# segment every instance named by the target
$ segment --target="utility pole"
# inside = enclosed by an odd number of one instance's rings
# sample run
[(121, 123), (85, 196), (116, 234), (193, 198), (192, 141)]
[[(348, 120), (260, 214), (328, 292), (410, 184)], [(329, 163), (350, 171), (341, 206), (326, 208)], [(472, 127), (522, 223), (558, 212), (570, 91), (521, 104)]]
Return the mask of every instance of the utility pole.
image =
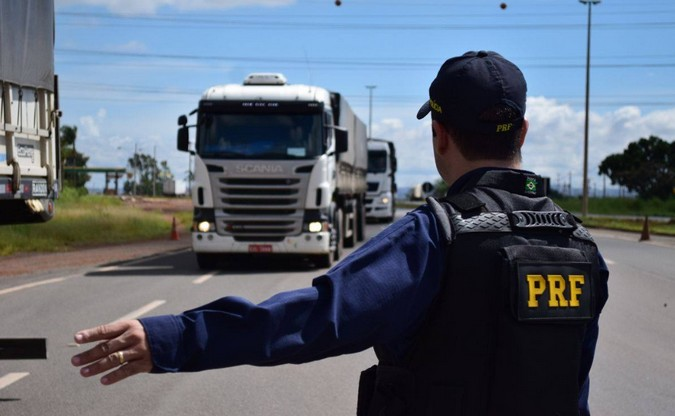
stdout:
[(134, 154), (132, 159), (133, 161), (133, 170), (134, 168), (133, 175), (133, 192), (134, 198), (137, 194), (137, 144), (136, 142), (134, 145)]
[(368, 134), (368, 138), (372, 138), (372, 102), (373, 90), (377, 87), (374, 85), (367, 85), (366, 87), (369, 91), (369, 115)]
[(588, 154), (589, 130), (589, 102), (590, 80), (590, 59), (591, 37), (591, 14), (592, 6), (600, 3), (601, 0), (579, 0), (581, 4), (588, 5), (587, 39), (586, 73), (585, 102), (585, 115), (584, 140), (583, 180), (582, 209), (582, 216), (584, 217), (588, 215)]
[(152, 194), (154, 198), (156, 195), (156, 189), (157, 173), (157, 169), (156, 148), (156, 144), (153, 148), (153, 156), (154, 162), (153, 167), (152, 188)]

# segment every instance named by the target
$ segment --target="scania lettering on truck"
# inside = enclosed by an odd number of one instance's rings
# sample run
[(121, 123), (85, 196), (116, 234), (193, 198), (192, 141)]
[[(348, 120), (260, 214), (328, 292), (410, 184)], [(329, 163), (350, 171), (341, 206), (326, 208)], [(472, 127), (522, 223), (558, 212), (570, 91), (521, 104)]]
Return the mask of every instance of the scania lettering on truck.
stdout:
[[(218, 268), (220, 258), (226, 254), (246, 253), (257, 255), (297, 254), (311, 259), (317, 267), (330, 267), (341, 255), (342, 247), (349, 247), (364, 239), (367, 156), (366, 125), (355, 115), (342, 95), (316, 86), (288, 84), (283, 74), (257, 73), (248, 76), (242, 84), (230, 84), (211, 87), (203, 93), (196, 114), (196, 124), (188, 126), (188, 116), (179, 116), (178, 150), (194, 152), (194, 177), (192, 187), (192, 198), (194, 206), (192, 244), (200, 269)], [(188, 127), (196, 127), (194, 150), (190, 148)]]
[(366, 199), (366, 217), (370, 220), (392, 222), (395, 216), (396, 202), (396, 194), (397, 188), (395, 180), (395, 173), (397, 169), (397, 162), (394, 143), (390, 141), (379, 139), (368, 139), (368, 164), (367, 183), (368, 189)]
[(58, 126), (59, 115), (57, 95), (57, 82), (54, 73), (54, 0), (35, 0), (31, 1), (0, 1), (0, 225), (9, 224), (42, 222), (50, 220), (54, 214), (54, 201), (58, 193), (60, 173)]

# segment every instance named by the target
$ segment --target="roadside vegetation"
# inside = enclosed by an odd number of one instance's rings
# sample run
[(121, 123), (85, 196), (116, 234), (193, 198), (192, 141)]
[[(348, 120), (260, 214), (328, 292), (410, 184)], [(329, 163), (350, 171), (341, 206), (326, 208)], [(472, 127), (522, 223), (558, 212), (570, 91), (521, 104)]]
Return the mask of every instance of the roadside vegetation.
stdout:
[(56, 214), (53, 220), (46, 223), (0, 226), (0, 255), (4, 256), (20, 252), (51, 252), (66, 251), (73, 248), (110, 244), (116, 244), (157, 239), (165, 239), (171, 237), (172, 217), (176, 218), (177, 223), (185, 226), (191, 222), (191, 211), (170, 213), (151, 209), (142, 209), (115, 196), (87, 195), (67, 187), (56, 201)]
[[(632, 198), (589, 198), (589, 216), (583, 219), (584, 225), (591, 227), (613, 229), (625, 231), (642, 232), (646, 218), (649, 222), (649, 233), (675, 236), (675, 197), (666, 200), (655, 198), (648, 199)], [(578, 215), (581, 210), (581, 198), (553, 198), (563, 208)]]

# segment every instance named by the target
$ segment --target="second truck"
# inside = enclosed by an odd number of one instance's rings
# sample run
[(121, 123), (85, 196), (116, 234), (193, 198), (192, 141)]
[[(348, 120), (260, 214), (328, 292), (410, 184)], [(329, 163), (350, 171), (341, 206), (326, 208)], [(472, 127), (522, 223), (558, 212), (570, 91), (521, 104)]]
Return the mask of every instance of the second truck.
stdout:
[[(365, 236), (365, 214), (366, 176), (368, 164), (366, 126), (355, 114), (343, 96), (320, 87), (288, 84), (283, 74), (257, 73), (248, 76), (243, 83), (214, 86), (204, 92), (196, 110), (196, 123), (189, 126), (187, 116), (179, 116), (178, 149), (194, 153), (194, 177), (191, 190), (194, 209), (192, 244), (200, 269), (218, 268), (220, 258), (227, 254), (295, 254), (310, 258), (317, 267), (329, 267), (340, 258), (343, 247), (352, 247)], [(196, 127), (194, 148), (190, 148), (188, 127)]]
[(368, 139), (368, 152), (369, 158), (367, 180), (368, 189), (366, 203), (366, 215), (368, 219), (378, 221), (392, 222), (394, 220), (396, 211), (396, 197), (397, 187), (395, 179), (395, 175), (397, 168), (397, 161), (394, 142), (382, 139)]

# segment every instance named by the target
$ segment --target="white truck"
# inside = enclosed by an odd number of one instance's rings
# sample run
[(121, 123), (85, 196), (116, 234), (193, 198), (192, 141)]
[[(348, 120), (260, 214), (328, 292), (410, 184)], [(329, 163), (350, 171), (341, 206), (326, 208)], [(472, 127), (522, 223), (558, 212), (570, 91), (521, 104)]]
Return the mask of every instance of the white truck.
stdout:
[(395, 175), (397, 168), (397, 161), (396, 157), (395, 146), (393, 142), (381, 139), (368, 139), (368, 162), (367, 183), (368, 189), (366, 199), (366, 217), (370, 220), (392, 222), (395, 216), (397, 187), (395, 179)]
[(57, 81), (54, 72), (54, 0), (31, 0), (27, 1), (0, 1), (0, 225), (49, 221), (54, 216), (54, 201), (59, 191), (60, 169), (59, 140), (58, 136), (60, 111), (58, 110)]
[[(192, 246), (201, 269), (217, 268), (220, 260), (225, 254), (247, 253), (257, 255), (295, 254), (310, 258), (317, 267), (330, 267), (341, 255), (342, 247), (349, 247), (364, 239), (367, 156), (366, 126), (354, 113), (344, 98), (338, 93), (314, 86), (288, 84), (284, 75), (275, 73), (256, 73), (248, 76), (243, 83), (214, 86), (204, 92), (196, 110), (196, 124), (188, 126), (188, 118), (184, 115), (179, 117), (178, 150), (194, 152), (194, 173), (192, 186), (193, 218)], [(196, 127), (195, 149), (190, 149), (188, 127)]]

